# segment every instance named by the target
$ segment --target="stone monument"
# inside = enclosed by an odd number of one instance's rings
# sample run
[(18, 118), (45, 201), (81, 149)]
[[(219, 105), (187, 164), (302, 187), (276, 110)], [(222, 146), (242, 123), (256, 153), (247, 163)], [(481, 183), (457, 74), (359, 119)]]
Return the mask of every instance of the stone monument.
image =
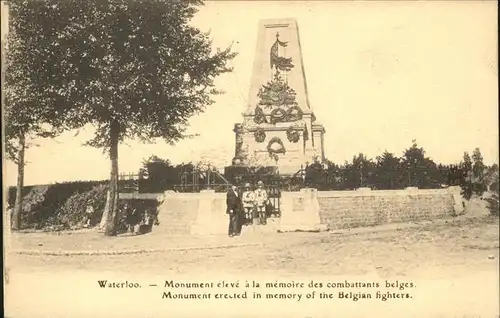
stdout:
[(292, 174), (297, 172), (308, 162), (315, 160), (324, 161), (324, 137), (325, 129), (317, 121), (309, 103), (297, 23), (295, 19), (282, 19), (262, 20), (259, 26), (257, 46), (247, 109), (243, 114), (243, 122), (235, 125), (234, 129), (236, 141), (235, 154), (232, 165), (254, 165), (277, 166), (281, 174)]

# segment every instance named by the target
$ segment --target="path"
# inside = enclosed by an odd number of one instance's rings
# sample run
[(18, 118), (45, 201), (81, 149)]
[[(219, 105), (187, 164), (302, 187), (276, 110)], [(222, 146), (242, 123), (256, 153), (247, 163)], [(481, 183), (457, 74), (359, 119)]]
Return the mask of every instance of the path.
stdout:
[[(498, 317), (498, 270), (499, 244), (498, 218), (489, 217), (459, 218), (445, 222), (425, 222), (412, 226), (401, 226), (395, 229), (363, 229), (341, 233), (270, 233), (260, 236), (251, 234), (232, 239), (226, 237), (196, 238), (179, 238), (150, 235), (105, 239), (98, 235), (85, 237), (76, 235), (64, 240), (57, 236), (43, 235), (24, 236), (20, 246), (33, 248), (37, 240), (43, 239), (43, 248), (55, 247), (59, 241), (69, 245), (84, 247), (108, 241), (107, 249), (128, 246), (185, 246), (202, 242), (206, 245), (228, 243), (249, 245), (214, 249), (181, 249), (137, 255), (91, 255), (69, 256), (34, 255), (10, 255), (9, 263), (12, 267), (9, 276), (11, 283), (8, 292), (12, 300), (10, 310), (18, 315), (10, 317), (42, 317), (36, 313), (50, 312), (50, 317), (65, 317), (72, 313), (72, 317), (84, 317), (96, 312), (96, 317), (105, 317), (109, 310), (126, 310), (119, 317), (185, 317), (188, 309), (191, 316), (218, 317), (234, 317), (234, 312), (217, 310), (234, 306), (266, 310), (266, 314), (258, 317), (276, 316), (297, 317), (439, 317), (465, 317)], [(267, 301), (265, 306), (250, 301), (246, 303), (232, 302), (201, 302), (189, 306), (189, 301), (167, 302), (160, 297), (165, 288), (145, 288), (140, 294), (135, 290), (104, 291), (95, 286), (98, 279), (139, 281), (143, 284), (154, 282), (160, 285), (167, 279), (195, 280), (199, 279), (210, 280), (311, 281), (376, 281), (395, 280), (416, 282), (412, 301), (395, 300), (390, 302), (364, 300), (368, 306), (360, 306), (362, 302), (311, 300), (308, 305), (291, 301)], [(251, 310), (238, 311), (240, 317), (250, 317)], [(150, 307), (144, 308), (143, 303), (148, 303)], [(80, 316), (74, 315), (76, 307)], [(29, 299), (30, 306), (22, 299)], [(219, 315), (208, 315), (214, 311)]]

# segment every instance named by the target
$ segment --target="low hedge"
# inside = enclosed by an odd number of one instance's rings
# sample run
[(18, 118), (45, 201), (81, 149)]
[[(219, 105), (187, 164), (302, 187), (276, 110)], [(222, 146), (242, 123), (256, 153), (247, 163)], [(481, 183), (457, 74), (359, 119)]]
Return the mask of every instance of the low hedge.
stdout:
[(97, 225), (100, 221), (103, 213), (106, 201), (107, 192), (109, 188), (109, 184), (100, 184), (102, 185), (97, 185), (88, 191), (75, 193), (70, 197), (66, 201), (57, 211), (57, 213), (54, 218), (50, 223), (61, 227), (64, 229), (70, 229), (81, 228), (86, 224), (87, 220), (86, 210), (88, 205), (92, 204), (94, 212), (91, 216), (90, 223), (91, 226)]
[(29, 228), (29, 225), (35, 223), (32, 221), (38, 218), (38, 212), (44, 204), (49, 187), (47, 186), (33, 186), (30, 190), (24, 197), (22, 202), (21, 215), (21, 228)]
[[(69, 182), (46, 185), (27, 186), (23, 188), (23, 203), (21, 221), (21, 228), (42, 228), (48, 225), (53, 225), (59, 211), (70, 197), (76, 194), (87, 192), (97, 186), (107, 184), (109, 181), (78, 181), (74, 182)], [(16, 187), (9, 187), (8, 192), (8, 204), (13, 207), (15, 202), (16, 191)]]

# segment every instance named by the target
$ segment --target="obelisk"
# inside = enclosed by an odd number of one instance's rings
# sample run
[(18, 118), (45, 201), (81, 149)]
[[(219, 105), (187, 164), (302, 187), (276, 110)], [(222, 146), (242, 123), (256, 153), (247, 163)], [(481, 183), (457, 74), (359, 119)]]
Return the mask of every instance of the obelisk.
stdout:
[(279, 19), (261, 20), (259, 25), (257, 45), (247, 108), (243, 115), (243, 122), (235, 125), (236, 149), (233, 164), (251, 165), (278, 166), (280, 173), (285, 174), (292, 174), (300, 170), (304, 166), (314, 160), (324, 161), (324, 135), (325, 131), (322, 125), (315, 122), (316, 119), (309, 102), (306, 79), (301, 50), (298, 28), (296, 20), (291, 18)]

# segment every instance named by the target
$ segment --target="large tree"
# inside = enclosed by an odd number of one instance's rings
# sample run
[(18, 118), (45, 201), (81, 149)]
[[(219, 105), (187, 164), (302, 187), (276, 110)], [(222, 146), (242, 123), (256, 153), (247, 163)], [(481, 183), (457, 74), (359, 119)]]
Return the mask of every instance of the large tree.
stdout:
[(354, 155), (352, 161), (344, 163), (344, 185), (349, 189), (353, 189), (361, 187), (369, 187), (373, 186), (374, 169), (375, 165), (371, 159), (368, 159), (366, 155), (362, 153), (357, 154), (359, 155)]
[(398, 182), (400, 167), (400, 158), (396, 157), (394, 154), (390, 153), (386, 150), (384, 153), (376, 158), (377, 162), (376, 173), (377, 181), (379, 189), (394, 189), (398, 187)]
[(159, 193), (168, 190), (172, 190), (175, 185), (180, 183), (180, 169), (173, 166), (169, 159), (163, 159), (155, 155), (153, 155), (143, 161), (142, 166), (139, 171), (140, 177), (138, 181), (140, 183), (141, 191), (145, 187), (146, 192)]
[(11, 76), (7, 76), (6, 82), (9, 88), (6, 93), (4, 113), (5, 117), (4, 133), (5, 135), (5, 150), (6, 158), (17, 165), (17, 176), (16, 195), (11, 225), (13, 230), (19, 230), (20, 226), (24, 181), (24, 169), (27, 162), (25, 158), (26, 149), (34, 143), (29, 142), (31, 138), (51, 136), (51, 132), (44, 129), (43, 124), (43, 115), (38, 111), (43, 109), (42, 102), (33, 100), (29, 91), (23, 92), (18, 92), (19, 85), (11, 85)]
[(423, 188), (435, 188), (439, 183), (439, 172), (437, 166), (433, 160), (425, 156), (425, 150), (421, 147), (418, 146), (416, 140), (412, 140), (412, 146), (404, 151), (401, 163), (401, 168), (405, 170), (402, 182), (408, 186)]
[(468, 152), (464, 152), (463, 159), (463, 160), (460, 164), (462, 175), (460, 181), (460, 185), (462, 190), (461, 192), (463, 197), (467, 200), (471, 199), (472, 193), (472, 178), (473, 180), (472, 167), (473, 167), (471, 158)]
[(202, 111), (213, 102), (212, 96), (219, 93), (214, 86), (214, 78), (231, 70), (226, 63), (236, 55), (229, 48), (213, 53), (210, 36), (189, 24), (202, 1), (137, 0), (133, 1), (68, 0), (62, 1), (12, 1), (12, 10), (24, 18), (24, 23), (29, 23), (40, 30), (35, 37), (28, 40), (37, 43), (41, 48), (37, 53), (39, 64), (35, 88), (61, 107), (59, 116), (67, 129), (77, 129), (92, 123), (96, 130), (94, 138), (88, 141), (87, 145), (103, 149), (109, 156), (111, 165), (110, 180), (110, 190), (104, 215), (105, 221), (105, 235), (116, 235), (115, 223), (118, 198), (118, 144), (126, 138), (136, 138), (145, 142), (152, 142), (161, 137), (171, 144), (184, 138), (189, 117)]
[(485, 181), (484, 174), (486, 167), (483, 162), (483, 158), (479, 148), (475, 148), (473, 152), (472, 158), (473, 162), (472, 171), (473, 181), (472, 179), (473, 187), (473, 192), (479, 196), (480, 196), (487, 190), (487, 186)]
[[(6, 158), (17, 165), (17, 179), (16, 196), (12, 220), (12, 230), (18, 230), (20, 226), (22, 203), (22, 192), (24, 184), (24, 168), (27, 162), (25, 158), (26, 149), (34, 145), (33, 140), (40, 137), (55, 137), (59, 131), (60, 123), (55, 115), (58, 109), (54, 101), (46, 98), (38, 88), (39, 83), (36, 78), (36, 71), (39, 65), (38, 52), (43, 49), (36, 40), (39, 30), (35, 25), (25, 22), (28, 17), (27, 10), (15, 10), (19, 7), (14, 5), (14, 9), (10, 15), (10, 24), (7, 45), (2, 41), (2, 79), (5, 80), (3, 94), (5, 152)], [(4, 57), (4, 44), (6, 53)]]

